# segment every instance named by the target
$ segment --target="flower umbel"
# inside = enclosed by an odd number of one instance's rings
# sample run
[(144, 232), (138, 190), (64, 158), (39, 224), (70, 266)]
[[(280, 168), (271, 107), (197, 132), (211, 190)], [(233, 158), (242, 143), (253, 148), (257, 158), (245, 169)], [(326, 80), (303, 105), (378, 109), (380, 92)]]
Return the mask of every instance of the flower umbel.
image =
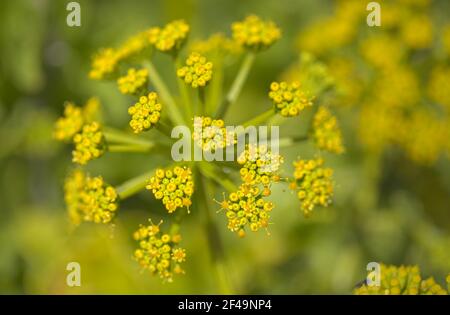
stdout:
[(305, 216), (309, 216), (316, 205), (320, 205), (326, 207), (330, 204), (334, 188), (333, 189), (334, 184), (332, 178), (333, 172), (331, 168), (324, 168), (324, 161), (321, 157), (316, 159), (306, 160), (298, 160), (293, 163), (295, 168), (294, 173), (294, 180), (289, 187), (297, 192), (297, 195), (301, 203), (301, 208)]
[(155, 175), (149, 179), (149, 183), (146, 187), (147, 189), (152, 191), (156, 199), (160, 199), (168, 212), (170, 213), (174, 212), (177, 208), (188, 207), (192, 204), (191, 197), (194, 191), (194, 185), (191, 168), (176, 166), (172, 169), (165, 170), (163, 169), (157, 169)]
[(70, 141), (76, 133), (80, 131), (83, 125), (84, 121), (82, 110), (81, 108), (74, 105), (74, 104), (70, 102), (65, 105), (64, 116), (59, 118), (55, 123), (54, 138), (60, 141)]
[(192, 52), (186, 61), (186, 65), (182, 67), (177, 70), (177, 76), (183, 79), (186, 84), (190, 85), (194, 88), (202, 87), (206, 86), (212, 77), (212, 70), (213, 66), (212, 62), (208, 61), (205, 57), (196, 52)]
[(398, 267), (392, 265), (388, 266), (384, 264), (380, 264), (380, 286), (363, 284), (362, 286), (354, 290), (354, 293), (358, 295), (409, 295), (436, 294), (443, 295), (448, 294), (445, 289), (435, 282), (432, 277), (423, 280), (418, 266), (403, 266)]
[(163, 52), (177, 52), (181, 47), (184, 43), (188, 35), (190, 28), (188, 24), (183, 20), (177, 20), (167, 24), (161, 31), (160, 31), (155, 40), (155, 47), (159, 50)]
[(227, 131), (224, 125), (224, 121), (220, 119), (213, 119), (209, 117), (194, 117), (194, 130), (192, 136), (195, 143), (205, 151), (209, 151), (214, 152), (217, 150), (236, 143), (236, 134), (232, 131)]
[(161, 225), (162, 221), (157, 225), (153, 224), (150, 219), (150, 226), (140, 226), (138, 230), (134, 233), (134, 239), (139, 242), (139, 248), (134, 251), (134, 256), (142, 268), (149, 270), (152, 274), (156, 274), (165, 281), (172, 282), (174, 274), (183, 274), (184, 272), (180, 264), (186, 260), (186, 250), (178, 246), (181, 239), (181, 235), (177, 234), (162, 233), (159, 226)]
[(119, 90), (123, 94), (137, 94), (146, 86), (148, 78), (148, 69), (141, 69), (137, 70), (133, 68), (130, 68), (125, 76), (120, 77), (117, 81)]
[(341, 131), (338, 124), (336, 117), (324, 106), (320, 106), (317, 112), (314, 117), (313, 122), (313, 137), (316, 144), (319, 149), (325, 150), (333, 153), (340, 154), (344, 152), (344, 148), (343, 144)]
[(75, 145), (75, 149), (72, 151), (73, 157), (73, 162), (83, 165), (89, 161), (96, 158), (100, 157), (105, 151), (105, 141), (103, 133), (102, 133), (100, 124), (97, 122), (92, 122), (92, 123), (84, 125), (80, 133), (76, 134), (73, 138), (73, 141)]
[(236, 192), (229, 194), (228, 198), (219, 203), (222, 209), (226, 211), (226, 215), (228, 219), (228, 229), (233, 232), (236, 232), (240, 237), (244, 237), (246, 233), (244, 228), (248, 227), (252, 232), (256, 232), (262, 228), (267, 228), (269, 224), (270, 213), (274, 207), (273, 203), (264, 200), (260, 189), (256, 186), (246, 184), (242, 184)]
[(159, 102), (157, 92), (151, 92), (146, 96), (141, 96), (138, 102), (133, 105), (134, 106), (129, 107), (128, 112), (131, 116), (130, 125), (134, 132), (135, 133), (139, 133), (148, 130), (158, 122), (160, 118), (162, 106)]
[(92, 64), (92, 68), (89, 74), (89, 78), (98, 80), (103, 79), (114, 72), (116, 69), (117, 64), (119, 60), (119, 56), (115, 50), (111, 48), (106, 48), (108, 49), (103, 49), (98, 52), (93, 58)]
[(275, 107), (275, 110), (285, 117), (291, 117), (299, 115), (299, 113), (307, 107), (312, 106), (312, 98), (307, 96), (307, 95), (304, 91), (300, 89), (301, 86), (299, 82), (294, 82), (290, 84), (283, 82), (273, 82), (270, 86), (269, 98), (272, 100)]
[(281, 36), (281, 32), (279, 28), (271, 21), (264, 21), (256, 15), (250, 15), (240, 22), (236, 22), (232, 24), (233, 39), (237, 41), (239, 44), (245, 48), (255, 51), (263, 50), (268, 48), (276, 42)]

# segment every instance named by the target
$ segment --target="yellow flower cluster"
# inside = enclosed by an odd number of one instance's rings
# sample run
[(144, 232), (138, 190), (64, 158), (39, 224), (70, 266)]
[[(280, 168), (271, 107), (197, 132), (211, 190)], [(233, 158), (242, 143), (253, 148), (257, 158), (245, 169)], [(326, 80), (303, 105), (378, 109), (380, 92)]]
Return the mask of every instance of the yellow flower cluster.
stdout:
[(183, 20), (177, 20), (167, 24), (157, 35), (154, 42), (155, 47), (160, 51), (165, 52), (172, 53), (176, 52), (181, 48), (188, 36), (190, 28), (188, 24)]
[(56, 121), (54, 131), (54, 138), (60, 141), (68, 141), (72, 140), (73, 136), (80, 131), (84, 123), (83, 110), (82, 108), (75, 106), (73, 103), (69, 102), (65, 106), (64, 113), (63, 117), (61, 117)]
[(114, 49), (110, 48), (102, 49), (93, 57), (90, 73), (89, 71), (89, 76), (91, 79), (98, 80), (102, 79), (113, 73), (116, 69), (117, 64), (119, 61), (119, 57), (117, 53)]
[(118, 208), (118, 196), (116, 190), (111, 186), (105, 183), (102, 177), (90, 177), (79, 170), (74, 170), (68, 177), (65, 182), (65, 199), (70, 220), (73, 224), (77, 225), (84, 221), (99, 223), (109, 223), (113, 218)]
[(192, 204), (191, 197), (194, 191), (194, 185), (191, 168), (185, 167), (181, 167), (177, 166), (172, 169), (165, 170), (163, 169), (157, 169), (155, 175), (149, 179), (149, 183), (146, 187), (147, 189), (152, 191), (156, 199), (162, 200), (162, 202), (166, 209), (170, 213), (174, 212), (177, 208), (188, 207)]
[(141, 69), (137, 70), (133, 68), (130, 68), (125, 76), (120, 77), (117, 81), (118, 87), (122, 94), (138, 94), (139, 92), (144, 90), (147, 83), (148, 77), (148, 69)]
[(138, 102), (128, 108), (128, 112), (131, 117), (130, 125), (134, 132), (137, 133), (148, 130), (159, 121), (161, 113), (162, 106), (159, 102), (157, 93), (151, 92), (146, 96), (141, 96)]
[(176, 234), (162, 233), (160, 230), (160, 225), (162, 221), (157, 225), (153, 224), (150, 220), (150, 226), (140, 226), (138, 230), (133, 234), (134, 238), (139, 244), (139, 248), (134, 251), (134, 256), (142, 268), (149, 270), (154, 275), (158, 275), (163, 281), (172, 282), (174, 274), (183, 274), (184, 272), (180, 264), (186, 260), (186, 250), (178, 246), (181, 239), (180, 234)]
[(160, 32), (160, 29), (157, 27), (152, 27), (146, 30), (128, 38), (124, 43), (120, 45), (116, 52), (118, 61), (122, 61), (131, 57), (139, 55), (141, 53), (147, 48), (155, 43), (156, 39)]
[(312, 135), (316, 144), (319, 149), (325, 150), (333, 153), (340, 154), (345, 151), (343, 143), (341, 131), (338, 124), (336, 117), (324, 106), (320, 106), (318, 110), (313, 119), (313, 128)]
[(381, 34), (370, 37), (361, 42), (360, 47), (360, 51), (363, 58), (371, 65), (375, 67), (382, 68), (391, 68), (399, 64), (401, 60), (405, 55), (405, 51), (400, 42), (394, 37), (390, 35), (386, 34)]
[(423, 49), (427, 48), (431, 45), (433, 38), (433, 25), (431, 20), (429, 16), (425, 14), (417, 14), (419, 15), (414, 15), (405, 19), (401, 26), (400, 35), (403, 41), (406, 45), (412, 49)]
[(246, 184), (242, 184), (236, 192), (229, 194), (228, 199), (224, 199), (220, 204), (222, 209), (226, 211), (226, 215), (228, 219), (228, 229), (233, 232), (237, 233), (239, 237), (243, 237), (246, 235), (245, 228), (249, 227), (252, 232), (256, 232), (262, 228), (267, 228), (269, 224), (270, 214), (274, 206), (272, 202), (264, 201), (261, 191), (257, 186)]
[(271, 183), (280, 181), (280, 177), (278, 173), (280, 167), (283, 162), (283, 158), (277, 154), (272, 154), (271, 150), (265, 145), (250, 145), (238, 156), (237, 162), (241, 165), (240, 174), (242, 181), (247, 185), (254, 186), (262, 184), (265, 189), (261, 192), (265, 197), (271, 194), (269, 187)]
[(276, 111), (280, 113), (283, 117), (291, 117), (299, 115), (299, 113), (307, 107), (312, 106), (312, 98), (308, 97), (306, 93), (300, 88), (301, 86), (299, 82), (294, 82), (290, 84), (283, 82), (273, 82), (270, 86), (269, 98), (273, 101)]
[(320, 205), (326, 207), (331, 203), (334, 187), (334, 183), (332, 179), (333, 172), (331, 168), (324, 168), (324, 161), (321, 157), (316, 159), (295, 161), (293, 164), (295, 168), (294, 173), (294, 181), (291, 183), (290, 188), (297, 191), (297, 196), (301, 203), (301, 208), (305, 216), (309, 216), (316, 205)]
[[(431, 295), (429, 294), (444, 295), (448, 294), (446, 290), (436, 283), (432, 277), (422, 280), (419, 267), (417, 266), (403, 266), (397, 267), (392, 265), (388, 266), (384, 264), (380, 264), (380, 286), (363, 284), (362, 286), (354, 290), (354, 294), (361, 295)], [(369, 277), (373, 278), (373, 274), (369, 274)]]
[(177, 76), (183, 79), (186, 84), (190, 85), (194, 88), (202, 87), (206, 86), (212, 77), (212, 70), (213, 66), (212, 62), (208, 61), (205, 57), (196, 52), (192, 52), (189, 56), (186, 61), (186, 65), (182, 67), (177, 70)]
[(100, 157), (105, 151), (105, 141), (103, 133), (102, 133), (100, 124), (97, 122), (93, 122), (83, 126), (82, 130), (73, 137), (73, 141), (75, 145), (75, 149), (72, 151), (73, 157), (73, 162), (83, 165), (89, 161), (96, 158)]
[(221, 33), (215, 33), (205, 40), (195, 41), (191, 44), (189, 50), (198, 52), (205, 55), (211, 56), (215, 56), (220, 55), (220, 56), (231, 55), (239, 55), (242, 51), (242, 47), (235, 41), (227, 37)]
[(271, 21), (264, 21), (256, 15), (250, 15), (240, 22), (236, 22), (232, 24), (233, 39), (238, 43), (245, 48), (250, 50), (257, 51), (263, 50), (268, 48), (276, 42), (281, 36), (281, 32), (279, 28)]
[(214, 152), (217, 150), (236, 143), (236, 136), (235, 132), (231, 131), (227, 131), (224, 125), (224, 121), (220, 119), (213, 119), (209, 117), (194, 117), (193, 125), (194, 129), (192, 136), (194, 143), (200, 147), (205, 151), (209, 151)]

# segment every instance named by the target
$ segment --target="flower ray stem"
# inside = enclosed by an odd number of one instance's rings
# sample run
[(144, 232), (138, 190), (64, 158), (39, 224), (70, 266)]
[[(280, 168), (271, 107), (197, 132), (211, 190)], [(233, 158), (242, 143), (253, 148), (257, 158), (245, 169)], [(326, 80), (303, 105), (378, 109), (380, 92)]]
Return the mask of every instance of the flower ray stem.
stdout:
[(262, 124), (267, 122), (268, 120), (269, 119), (275, 115), (274, 109), (272, 108), (265, 112), (264, 112), (257, 116), (241, 124), (243, 127), (254, 126), (258, 126)]
[(108, 151), (111, 152), (149, 152), (153, 146), (148, 146), (133, 144), (119, 145), (108, 145)]
[(166, 85), (162, 79), (151, 61), (148, 60), (143, 62), (143, 66), (149, 71), (149, 79), (154, 86), (160, 94), (164, 102), (163, 107), (165, 104), (168, 110), (168, 114), (174, 125), (184, 125), (184, 121), (183, 116), (180, 110)]
[(225, 258), (223, 244), (220, 235), (213, 217), (211, 215), (211, 211), (208, 197), (212, 195), (207, 188), (212, 186), (207, 183), (208, 180), (200, 174), (198, 172), (198, 180), (197, 178), (198, 187), (197, 194), (199, 207), (202, 207), (204, 211), (206, 222), (205, 227), (211, 255), (212, 261), (214, 265), (217, 277), (219, 290), (223, 294), (231, 294), (233, 291), (230, 284), (225, 264)]
[(103, 128), (103, 133), (107, 141), (107, 142), (112, 143), (140, 145), (145, 146), (149, 146), (151, 147), (155, 145), (153, 141), (134, 136), (123, 131), (108, 127)]
[(244, 58), (237, 75), (231, 86), (231, 87), (225, 98), (221, 104), (216, 112), (215, 117), (218, 118), (223, 118), (225, 115), (230, 105), (234, 103), (238, 97), (247, 78), (256, 56), (254, 52), (248, 52)]
[[(193, 115), (193, 104), (192, 104), (190, 92), (187, 85), (182, 79), (177, 76), (176, 78), (179, 90), (180, 93), (183, 100), (184, 104), (183, 108), (185, 108), (184, 114), (185, 114), (187, 120), (191, 119)], [(181, 63), (179, 57), (177, 56), (174, 60), (175, 69), (175, 73), (176, 75), (178, 69), (181, 68)]]
[(279, 139), (279, 146), (280, 148), (285, 147), (289, 147), (305, 141), (307, 141), (309, 140), (309, 136), (307, 135), (303, 135), (305, 136), (292, 137), (288, 137)]
[(151, 176), (153, 176), (155, 172), (155, 170), (154, 170), (147, 172), (136, 177), (132, 178), (117, 186), (116, 189), (120, 199), (125, 199), (135, 194), (144, 189), (147, 184), (147, 182)]
[[(237, 191), (238, 187), (228, 178), (226, 176), (222, 176), (224, 174), (223, 173), (218, 166), (210, 163), (203, 162), (199, 164), (199, 169), (202, 174), (207, 178), (215, 182), (224, 188), (229, 192), (233, 192)], [(218, 176), (219, 173), (221, 176)]]

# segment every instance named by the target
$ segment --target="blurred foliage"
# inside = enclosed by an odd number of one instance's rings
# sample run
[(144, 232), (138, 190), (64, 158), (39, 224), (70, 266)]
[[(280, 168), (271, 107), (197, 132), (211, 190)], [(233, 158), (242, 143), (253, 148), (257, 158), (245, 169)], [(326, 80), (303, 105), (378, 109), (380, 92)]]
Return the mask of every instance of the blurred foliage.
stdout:
[[(123, 211), (113, 226), (84, 225), (70, 232), (64, 207), (62, 187), (65, 174), (71, 165), (69, 149), (51, 139), (54, 120), (63, 111), (63, 102), (68, 99), (82, 105), (90, 96), (97, 96), (104, 105), (104, 118), (118, 126), (126, 125), (128, 117), (122, 113), (128, 105), (127, 100), (114, 86), (87, 79), (91, 56), (99, 47), (112, 45), (149, 26), (163, 24), (174, 18), (184, 18), (192, 25), (192, 37), (206, 38), (211, 32), (229, 30), (230, 23), (252, 13), (274, 20), (283, 31), (281, 40), (257, 60), (240, 100), (241, 104), (259, 104), (267, 97), (265, 91), (274, 79), (289, 76), (289, 67), (298, 65), (298, 36), (313, 23), (333, 13), (334, 1), (205, 0), (133, 1), (79, 1), (82, 9), (82, 27), (72, 29), (66, 25), (66, 1), (32, 0), (0, 2), (0, 182), (0, 293), (217, 293), (217, 286), (206, 247), (206, 236), (198, 227), (202, 224), (189, 216), (183, 226), (184, 246), (189, 252), (185, 274), (172, 284), (161, 284), (159, 280), (141, 272), (132, 257), (134, 243), (130, 234), (150, 216), (160, 217), (159, 206), (147, 191), (123, 203)], [(344, 135), (347, 152), (339, 156), (323, 153), (334, 170), (337, 185), (333, 207), (316, 211), (315, 215), (307, 219), (301, 215), (295, 195), (280, 197), (287, 187), (275, 187), (272, 198), (277, 201), (270, 238), (262, 232), (240, 240), (223, 228), (228, 268), (237, 293), (351, 293), (355, 285), (365, 278), (367, 262), (378, 261), (388, 264), (418, 264), (425, 276), (433, 275), (438, 282), (450, 271), (450, 165), (444, 156), (429, 166), (413, 162), (395, 146), (378, 153), (363, 148), (355, 135), (358, 113), (350, 108), (340, 108), (337, 113)], [(92, 162), (87, 168), (100, 173), (112, 183), (119, 183), (139, 173), (145, 164), (149, 170), (160, 162), (157, 157), (137, 155), (130, 158), (117, 153)], [(340, 76), (348, 82), (348, 102), (360, 100), (354, 94), (366, 92), (355, 81), (368, 75), (356, 65), (359, 70)], [(74, 260), (81, 264), (82, 287), (71, 288), (66, 285), (66, 264)], [(448, 2), (433, 1), (432, 20), (441, 25), (448, 24)], [(228, 121), (234, 123), (254, 114), (254, 106), (235, 106), (230, 109)], [(287, 160), (313, 156), (311, 149), (304, 143), (283, 152)], [(306, 129), (307, 114), (285, 124), (281, 129), (287, 134)], [(332, 69), (339, 61), (326, 52), (322, 57)], [(225, 84), (229, 84), (235, 71), (234, 65), (225, 78)], [(417, 73), (426, 70), (431, 64), (418, 69)], [(286, 164), (285, 169), (292, 172), (293, 166)], [(226, 218), (218, 217), (222, 227)], [(351, 56), (344, 48), (343, 57)], [(316, 69), (319, 77), (324, 69)]]

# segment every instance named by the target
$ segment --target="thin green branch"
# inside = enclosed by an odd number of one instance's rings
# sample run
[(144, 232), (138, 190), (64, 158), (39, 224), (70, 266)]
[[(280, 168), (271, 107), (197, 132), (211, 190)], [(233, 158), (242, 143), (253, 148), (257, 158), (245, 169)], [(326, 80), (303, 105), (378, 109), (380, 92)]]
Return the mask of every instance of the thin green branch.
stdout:
[(108, 145), (108, 147), (107, 147), (109, 152), (135, 152), (149, 152), (152, 148), (154, 146), (149, 146), (133, 144), (127, 144), (125, 145)]
[(169, 90), (157, 71), (152, 62), (148, 60), (143, 62), (143, 66), (149, 71), (149, 79), (155, 87), (158, 92), (161, 96), (168, 110), (168, 114), (174, 125), (183, 125), (185, 124), (182, 113), (173, 98)]
[(108, 127), (104, 127), (103, 129), (103, 133), (108, 143), (131, 144), (133, 144), (145, 146), (149, 146), (151, 147), (155, 145), (155, 142), (154, 142), (150, 140), (141, 138), (137, 136), (127, 133), (123, 131)]
[(203, 162), (199, 163), (199, 169), (202, 174), (207, 178), (215, 182), (224, 188), (229, 192), (233, 192), (237, 191), (237, 186), (228, 178), (223, 173), (219, 168), (218, 166), (211, 163), (210, 163)]
[(136, 177), (132, 178), (117, 186), (116, 189), (120, 199), (125, 199), (135, 194), (144, 189), (147, 184), (147, 182), (150, 178), (150, 177), (154, 175), (155, 171), (156, 170), (152, 170), (152, 171), (147, 172)]
[(181, 64), (178, 55), (174, 60), (175, 69), (175, 73), (178, 86), (180, 94), (181, 94), (184, 104), (185, 105), (181, 107), (185, 109), (184, 113), (186, 117), (188, 121), (192, 118), (193, 114), (193, 104), (192, 104), (190, 92), (188, 87), (182, 79), (178, 77), (176, 73), (179, 68), (181, 68)]
[(248, 52), (245, 57), (243, 61), (236, 77), (228, 93), (223, 101), (220, 105), (215, 115), (218, 118), (223, 118), (225, 115), (230, 105), (234, 103), (238, 97), (247, 78), (255, 59), (255, 53), (251, 52)]
[(258, 126), (267, 122), (271, 117), (275, 115), (275, 112), (273, 108), (272, 108), (265, 112), (264, 112), (257, 116), (241, 124), (243, 127), (254, 126)]

